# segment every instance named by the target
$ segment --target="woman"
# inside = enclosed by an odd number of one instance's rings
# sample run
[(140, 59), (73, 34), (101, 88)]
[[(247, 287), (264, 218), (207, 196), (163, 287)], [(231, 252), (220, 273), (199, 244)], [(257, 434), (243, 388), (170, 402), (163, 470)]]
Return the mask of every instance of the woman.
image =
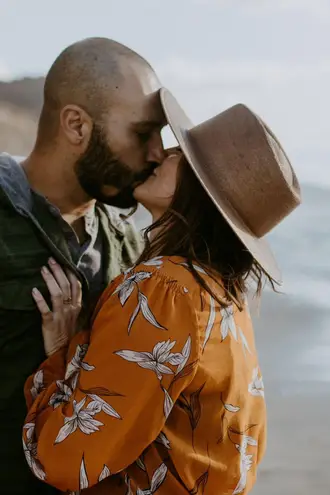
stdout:
[(276, 139), (258, 117), (241, 104), (196, 127), (192, 125), (169, 92), (161, 90), (163, 107), (183, 152), (172, 153), (147, 181), (136, 188), (135, 196), (152, 214), (154, 224), (147, 230), (146, 247), (136, 266), (115, 280), (104, 293), (98, 305), (91, 330), (79, 333), (69, 342), (69, 337), (73, 334), (80, 296), (78, 283), (70, 284), (60, 267), (53, 260), (43, 274), (52, 296), (53, 312), (49, 310), (43, 297), (35, 288), (33, 295), (43, 316), (43, 332), (48, 359), (26, 383), (26, 395), (29, 411), (23, 431), (23, 440), (26, 457), (35, 475), (62, 491), (77, 491), (92, 488), (92, 493), (165, 494), (247, 494), (255, 482), (257, 466), (264, 454), (266, 435), (266, 416), (263, 385), (246, 298), (248, 276), (255, 279), (260, 294), (264, 278), (274, 286), (279, 277), (277, 266), (263, 237), (300, 203), (299, 185), (288, 160)]

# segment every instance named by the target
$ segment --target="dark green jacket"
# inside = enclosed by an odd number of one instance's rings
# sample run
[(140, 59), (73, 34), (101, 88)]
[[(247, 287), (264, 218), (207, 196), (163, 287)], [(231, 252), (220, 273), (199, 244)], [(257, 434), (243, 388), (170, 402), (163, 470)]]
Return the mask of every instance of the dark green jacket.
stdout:
[[(83, 286), (84, 304), (88, 306), (88, 284), (86, 279), (73, 263), (65, 238), (56, 220), (45, 207), (38, 207), (29, 188), (21, 186), (26, 178), (19, 164), (7, 155), (0, 155), (0, 351), (1, 373), (0, 410), (0, 492), (7, 495), (30, 495), (53, 493), (53, 489), (35, 479), (28, 468), (22, 448), (21, 429), (26, 412), (23, 390), (25, 380), (40, 364), (45, 358), (42, 339), (40, 315), (31, 296), (31, 288), (38, 287), (47, 296), (47, 291), (40, 274), (40, 269), (52, 255), (62, 266), (70, 268), (82, 281)], [(104, 278), (106, 285), (123, 270), (132, 265), (136, 260), (142, 246), (140, 235), (136, 233), (132, 225), (121, 220), (116, 210), (97, 204), (97, 210), (104, 233), (105, 243), (103, 254)]]

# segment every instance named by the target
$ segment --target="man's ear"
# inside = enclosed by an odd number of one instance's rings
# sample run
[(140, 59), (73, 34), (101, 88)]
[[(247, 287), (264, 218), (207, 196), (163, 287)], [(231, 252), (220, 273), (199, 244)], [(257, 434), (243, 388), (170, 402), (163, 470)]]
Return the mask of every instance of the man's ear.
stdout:
[(91, 118), (83, 109), (78, 106), (74, 105), (67, 105), (61, 110), (60, 117), (60, 123), (63, 133), (71, 144), (77, 146), (81, 146), (86, 147), (89, 141), (92, 131), (93, 127), (93, 123)]

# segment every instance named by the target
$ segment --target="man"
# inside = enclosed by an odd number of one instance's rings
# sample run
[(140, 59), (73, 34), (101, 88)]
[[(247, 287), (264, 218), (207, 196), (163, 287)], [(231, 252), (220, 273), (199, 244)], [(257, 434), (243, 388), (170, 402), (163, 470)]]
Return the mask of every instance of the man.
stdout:
[(26, 411), (23, 395), (23, 386), (26, 379), (43, 362), (44, 354), (39, 315), (31, 296), (31, 288), (43, 286), (40, 270), (53, 257), (64, 267), (78, 276), (83, 286), (83, 302), (85, 320), (93, 309), (96, 300), (109, 281), (136, 259), (140, 249), (139, 237), (128, 222), (123, 222), (112, 206), (128, 208), (136, 205), (132, 195), (133, 186), (147, 178), (164, 157), (160, 131), (164, 122), (158, 92), (160, 84), (150, 65), (137, 54), (121, 44), (102, 38), (92, 38), (77, 43), (67, 48), (55, 61), (46, 78), (44, 92), (44, 103), (40, 118), (36, 143), (32, 152), (23, 163), (19, 164), (8, 155), (0, 155), (0, 355), (2, 367), (2, 385), (0, 404), (1, 435), (0, 458), (0, 473), (1, 493), (8, 495), (51, 493), (50, 487), (36, 481), (26, 464), (21, 443), (21, 428)]

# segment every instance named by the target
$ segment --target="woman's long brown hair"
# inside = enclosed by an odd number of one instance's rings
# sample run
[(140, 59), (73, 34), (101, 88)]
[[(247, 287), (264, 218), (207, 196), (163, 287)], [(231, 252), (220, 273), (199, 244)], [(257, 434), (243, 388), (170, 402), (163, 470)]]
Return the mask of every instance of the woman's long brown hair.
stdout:
[[(260, 294), (264, 281), (268, 280), (275, 290), (275, 281), (267, 275), (243, 244), (217, 209), (197, 178), (186, 159), (182, 157), (178, 170), (178, 182), (171, 206), (159, 219), (146, 229), (145, 236), (146, 246), (137, 263), (159, 256), (179, 256), (185, 258), (188, 268), (200, 286), (212, 295), (223, 308), (234, 302), (241, 310), (243, 303), (242, 295), (247, 291), (247, 278), (252, 277), (256, 283), (256, 292)], [(211, 276), (213, 280), (225, 290), (226, 298), (222, 299), (217, 296), (193, 265), (198, 265), (202, 268)]]

